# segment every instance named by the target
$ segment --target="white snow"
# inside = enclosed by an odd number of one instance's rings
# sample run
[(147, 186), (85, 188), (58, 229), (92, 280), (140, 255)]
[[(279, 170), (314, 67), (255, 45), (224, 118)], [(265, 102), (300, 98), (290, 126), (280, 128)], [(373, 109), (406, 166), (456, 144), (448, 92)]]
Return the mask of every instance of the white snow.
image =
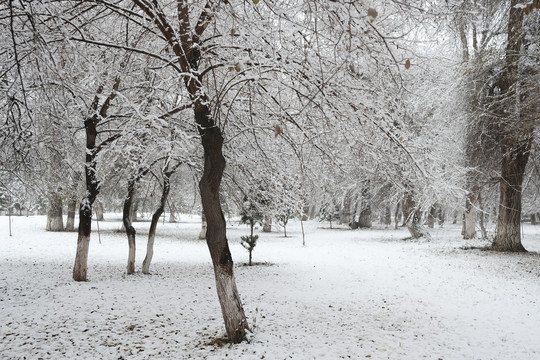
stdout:
[[(484, 246), (486, 242), (461, 240), (459, 226), (451, 225), (431, 230), (433, 241), (403, 241), (408, 231), (381, 228), (369, 230), (327, 229), (328, 223), (306, 222), (306, 247), (302, 247), (300, 223), (291, 221), (287, 228), (288, 238), (277, 232), (262, 233), (253, 254), (257, 266), (244, 266), (249, 256), (238, 240), (250, 231), (245, 225), (229, 224), (228, 235), (235, 266), (237, 284), (255, 339), (250, 343), (220, 345), (216, 340), (225, 334), (206, 242), (198, 240), (200, 217), (184, 215), (179, 223), (158, 225), (151, 275), (125, 275), (128, 250), (126, 234), (114, 231), (121, 228), (120, 215), (106, 214), (108, 220), (100, 223), (100, 245), (94, 221), (89, 257), (88, 282), (78, 283), (71, 279), (77, 234), (45, 232), (45, 217), (12, 217), (13, 236), (9, 238), (8, 217), (0, 217), (0, 359), (298, 359), (540, 359), (540, 254), (540, 226), (524, 225), (524, 246), (533, 252), (525, 254), (505, 254), (466, 248)], [(137, 222), (137, 272), (142, 265), (149, 222)]]

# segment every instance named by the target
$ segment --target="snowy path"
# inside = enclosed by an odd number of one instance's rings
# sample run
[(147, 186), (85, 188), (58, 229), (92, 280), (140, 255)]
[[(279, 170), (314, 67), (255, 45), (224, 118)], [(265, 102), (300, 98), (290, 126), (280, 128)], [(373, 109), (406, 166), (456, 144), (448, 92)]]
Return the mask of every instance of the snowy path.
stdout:
[[(45, 222), (43, 217), (13, 218), (14, 237), (7, 237), (7, 217), (0, 217), (0, 359), (188, 359), (362, 359), (540, 359), (540, 256), (536, 254), (499, 254), (477, 250), (462, 250), (461, 246), (481, 244), (459, 240), (459, 228), (434, 229), (432, 242), (407, 242), (399, 240), (407, 235), (403, 230), (380, 230), (358, 231), (319, 229), (320, 223), (307, 222), (307, 246), (302, 248), (299, 224), (293, 223), (288, 231), (293, 237), (283, 238), (280, 233), (262, 234), (254, 253), (254, 260), (269, 264), (250, 267), (242, 266), (248, 254), (238, 243), (239, 237), (247, 232), (245, 227), (233, 225), (228, 232), (236, 268), (237, 282), (249, 320), (256, 333), (255, 343), (229, 346), (207, 345), (213, 339), (222, 337), (224, 332), (206, 243), (196, 240), (200, 225), (196, 218), (184, 217), (179, 224), (159, 224), (152, 276), (126, 276), (127, 242), (123, 234), (114, 232), (121, 224), (113, 221), (101, 223), (101, 242), (93, 235), (89, 258), (89, 283), (75, 283), (70, 279), (76, 243), (75, 233), (48, 233), (43, 230)], [(540, 226), (526, 228), (525, 247), (540, 252)], [(139, 231), (137, 265), (139, 270), (144, 256), (146, 223), (135, 223)]]

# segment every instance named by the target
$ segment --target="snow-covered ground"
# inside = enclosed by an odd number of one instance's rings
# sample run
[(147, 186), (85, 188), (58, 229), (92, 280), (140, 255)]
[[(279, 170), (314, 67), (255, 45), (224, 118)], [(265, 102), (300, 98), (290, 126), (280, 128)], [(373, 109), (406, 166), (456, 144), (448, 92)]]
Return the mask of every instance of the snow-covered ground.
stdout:
[[(407, 231), (378, 229), (366, 230), (327, 229), (328, 223), (306, 222), (306, 247), (302, 246), (300, 223), (294, 222), (288, 228), (289, 238), (283, 238), (281, 233), (262, 233), (253, 254), (258, 266), (244, 266), (248, 255), (239, 243), (240, 236), (248, 233), (247, 226), (231, 223), (228, 230), (238, 286), (250, 324), (256, 335), (254, 342), (234, 345), (220, 343), (224, 330), (209, 255), (204, 241), (197, 240), (200, 226), (198, 217), (182, 216), (180, 223), (159, 223), (151, 275), (125, 275), (128, 249), (125, 235), (116, 231), (120, 226), (119, 216), (110, 213), (106, 222), (100, 222), (100, 244), (95, 221), (89, 257), (89, 282), (77, 283), (71, 279), (77, 233), (46, 233), (44, 217), (12, 217), (13, 236), (9, 237), (7, 217), (0, 217), (0, 359), (7, 359), (418, 359), (540, 359), (540, 226), (524, 225), (524, 246), (532, 252), (525, 254), (495, 253), (478, 249), (486, 242), (460, 240), (460, 227), (451, 225), (431, 230), (433, 241), (403, 241)], [(148, 222), (137, 222), (138, 271), (144, 257)]]

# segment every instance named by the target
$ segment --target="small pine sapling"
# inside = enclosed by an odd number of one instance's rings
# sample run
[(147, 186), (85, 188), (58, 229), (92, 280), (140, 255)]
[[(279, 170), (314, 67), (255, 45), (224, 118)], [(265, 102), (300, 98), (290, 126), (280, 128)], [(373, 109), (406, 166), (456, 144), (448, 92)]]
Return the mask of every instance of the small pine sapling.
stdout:
[(257, 240), (259, 236), (254, 234), (254, 229), (256, 222), (263, 220), (263, 216), (254, 204), (246, 198), (244, 198), (244, 202), (241, 214), (241, 222), (250, 226), (250, 235), (241, 236), (241, 245), (248, 250), (249, 254), (249, 266), (253, 265), (252, 264), (252, 252), (256, 244)]
[(248, 265), (251, 266), (252, 264), (252, 252), (256, 245), (257, 239), (260, 237), (257, 235), (247, 235), (245, 236), (241, 236), (241, 244), (249, 253), (249, 261)]

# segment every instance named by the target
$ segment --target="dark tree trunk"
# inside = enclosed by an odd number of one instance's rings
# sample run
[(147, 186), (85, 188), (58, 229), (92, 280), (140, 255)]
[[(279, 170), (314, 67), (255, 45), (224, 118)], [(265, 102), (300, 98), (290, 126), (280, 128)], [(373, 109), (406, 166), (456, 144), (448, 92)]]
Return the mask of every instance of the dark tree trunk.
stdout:
[(128, 250), (127, 274), (133, 274), (135, 271), (135, 266), (136, 244), (135, 239), (136, 235), (136, 231), (132, 225), (130, 213), (133, 205), (133, 200), (135, 189), (135, 180), (131, 178), (128, 184), (128, 193), (124, 202), (123, 213), (123, 226), (125, 230), (128, 240), (128, 244), (129, 252)]
[(220, 129), (214, 125), (208, 108), (201, 103), (195, 109), (195, 117), (201, 133), (201, 140), (204, 151), (204, 172), (199, 184), (203, 208), (207, 222), (207, 230), (206, 237), (207, 243), (213, 263), (217, 290), (229, 340), (236, 343), (242, 341), (249, 330), (247, 321), (236, 285), (233, 269), (233, 263), (226, 236), (226, 224), (221, 207), (219, 191), (225, 165), (225, 160), (222, 154), (223, 139)]
[(531, 225), (536, 225), (537, 223), (536, 215), (537, 214), (533, 213), (531, 215)]
[(156, 232), (158, 222), (160, 217), (164, 211), (166, 205), (170, 190), (170, 177), (174, 172), (174, 170), (170, 171), (164, 170), (164, 179), (163, 188), (160, 205), (153, 214), (149, 232), (148, 237), (147, 250), (142, 269), (143, 274), (149, 274), (150, 269), (150, 265), (153, 257), (153, 251)]
[[(133, 202), (135, 195), (135, 189), (136, 183), (149, 171), (148, 167), (143, 169), (139, 169), (138, 174), (130, 178), (128, 182), (128, 192), (126, 198), (124, 202), (123, 215), (123, 224), (128, 240), (128, 244), (129, 250), (128, 255), (127, 270), (127, 274), (133, 274), (135, 271), (136, 243), (136, 231), (132, 225), (131, 216), (131, 211), (134, 206)], [(159, 220), (159, 215), (157, 219)]]
[(508, 36), (506, 52), (506, 66), (499, 83), (500, 92), (498, 109), (500, 132), (500, 141), (502, 148), (502, 158), (500, 188), (500, 197), (497, 227), (497, 232), (492, 245), (493, 251), (526, 251), (521, 242), (521, 209), (522, 183), (532, 144), (534, 129), (534, 119), (526, 119), (521, 112), (525, 110), (519, 107), (520, 95), (518, 91), (519, 83), (518, 79), (519, 73), (518, 63), (524, 38), (523, 22), (524, 12), (519, 0), (512, 0), (508, 26)]
[[(120, 78), (118, 76), (113, 86), (113, 90), (99, 109), (100, 95), (104, 89), (101, 85), (98, 89), (91, 106), (93, 114), (84, 121), (86, 137), (85, 168), (86, 196), (81, 200), (79, 214), (79, 221), (77, 247), (73, 271), (73, 279), (76, 281), (87, 281), (87, 263), (91, 229), (92, 211), (92, 207), (99, 192), (99, 182), (96, 177), (96, 164), (95, 159), (99, 150), (96, 146), (97, 126), (100, 120), (106, 118), (108, 109), (111, 101), (115, 98), (120, 82)], [(117, 136), (114, 136), (101, 143), (100, 148), (109, 142), (114, 140)]]
[(47, 219), (46, 230), (56, 232), (60, 231), (64, 231), (63, 221), (62, 202), (62, 197), (57, 193), (53, 193), (49, 198), (49, 202), (47, 214)]
[(75, 217), (77, 201), (78, 200), (74, 197), (69, 199), (68, 203), (67, 212), (67, 220), (66, 224), (65, 231), (74, 231)]
[[(220, 202), (220, 186), (225, 165), (225, 160), (222, 153), (223, 139), (221, 131), (212, 117), (208, 106), (210, 102), (202, 85), (201, 73), (199, 70), (202, 42), (200, 38), (209, 22), (213, 19), (221, 2), (215, 2), (209, 1), (203, 11), (197, 15), (199, 19), (193, 24), (190, 18), (192, 8), (185, 2), (179, 2), (183, 6), (178, 6), (178, 32), (173, 31), (173, 26), (167, 22), (167, 18), (161, 9), (142, 0), (134, 0), (135, 4), (151, 19), (167, 41), (171, 50), (176, 55), (183, 77), (184, 83), (193, 103), (194, 115), (204, 151), (204, 171), (199, 184), (203, 208), (207, 221), (206, 239), (214, 268), (216, 287), (229, 340), (236, 343), (242, 341), (249, 333), (248, 324), (237, 289), (233, 271), (233, 263), (226, 236), (226, 224)], [(190, 73), (194, 76), (184, 76)]]
[[(76, 281), (87, 281), (87, 265), (92, 219), (92, 206), (99, 192), (99, 183), (95, 175), (96, 169), (95, 157), (96, 155), (95, 142), (97, 134), (96, 127), (97, 121), (96, 116), (85, 121), (86, 139), (86, 151), (85, 174), (87, 193), (80, 203), (78, 233), (77, 248), (73, 272), (73, 279)], [(95, 100), (96, 106), (98, 100)]]
[(503, 157), (502, 166), (502, 171), (500, 185), (500, 197), (497, 228), (497, 232), (492, 245), (493, 250), (498, 251), (508, 251), (521, 252), (526, 251), (521, 242), (521, 210), (522, 184), (527, 163), (530, 152), (531, 141), (519, 147), (515, 147), (507, 150)]

